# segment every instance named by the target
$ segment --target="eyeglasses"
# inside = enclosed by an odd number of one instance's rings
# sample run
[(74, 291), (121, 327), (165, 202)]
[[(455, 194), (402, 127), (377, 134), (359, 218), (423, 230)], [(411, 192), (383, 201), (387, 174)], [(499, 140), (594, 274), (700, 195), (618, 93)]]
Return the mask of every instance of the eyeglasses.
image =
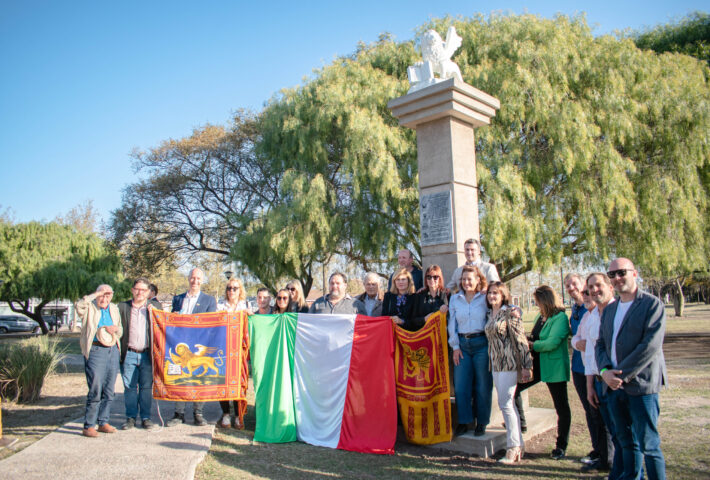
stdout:
[(584, 290), (580, 293), (582, 293), (582, 295), (589, 296), (589, 290)]
[(440, 277), (437, 275), (426, 275), (426, 280), (438, 280)]
[(287, 290), (291, 291), (289, 292), (294, 292), (298, 290), (294, 287), (287, 287)]
[(226, 290), (229, 291), (238, 291), (239, 289), (239, 287), (235, 286), (229, 286), (231, 287), (226, 287)]
[(277, 300), (289, 300), (289, 297), (287, 296), (281, 296), (277, 297)]
[(148, 291), (149, 290), (144, 288), (142, 289), (134, 287), (132, 290), (135, 292), (139, 293), (143, 293)]
[(609, 279), (613, 279), (618, 276), (618, 277), (622, 278), (626, 276), (627, 272), (633, 271), (630, 269), (617, 269), (619, 270), (614, 270), (606, 272)]

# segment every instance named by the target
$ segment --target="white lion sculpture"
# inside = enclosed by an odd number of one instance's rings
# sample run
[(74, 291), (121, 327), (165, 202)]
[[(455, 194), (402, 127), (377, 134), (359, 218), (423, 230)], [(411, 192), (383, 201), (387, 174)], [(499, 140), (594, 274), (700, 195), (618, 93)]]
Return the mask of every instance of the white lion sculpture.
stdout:
[[(457, 35), (455, 27), (449, 26), (445, 43), (435, 30), (428, 30), (421, 39), (423, 61), (408, 67), (408, 77), (411, 85), (408, 94), (452, 77), (463, 82), (459, 67), (450, 58), (462, 44), (462, 38)], [(434, 74), (438, 74), (440, 78), (436, 78)]]

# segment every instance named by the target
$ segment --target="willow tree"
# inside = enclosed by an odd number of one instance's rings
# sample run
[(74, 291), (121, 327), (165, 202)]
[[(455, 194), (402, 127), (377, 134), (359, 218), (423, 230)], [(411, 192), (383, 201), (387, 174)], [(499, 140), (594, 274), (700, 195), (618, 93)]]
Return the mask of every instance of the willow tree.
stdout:
[[(258, 155), (269, 163), (271, 171), (281, 173), (278, 201), (267, 211), (256, 212), (245, 235), (238, 237), (231, 253), (267, 283), (280, 276), (300, 278), (306, 292), (310, 289), (316, 265), (328, 260), (331, 255), (339, 255), (369, 271), (390, 260), (397, 248), (418, 244), (416, 150), (413, 132), (400, 127), (385, 107), (388, 101), (407, 92), (407, 84), (401, 77), (406, 65), (415, 61), (413, 46), (408, 44), (397, 45), (384, 37), (371, 52), (364, 46), (352, 57), (341, 59), (317, 72), (314, 78), (301, 87), (282, 91), (263, 110), (259, 127)], [(399, 75), (373, 65), (379, 58), (391, 71), (393, 64), (401, 65)]]
[[(38, 322), (44, 334), (48, 333), (48, 329), (42, 317), (42, 309), (52, 301), (60, 299), (74, 300), (93, 291), (102, 283), (111, 284), (116, 292), (115, 298), (120, 299), (127, 295), (128, 287), (122, 277), (120, 258), (106, 242), (95, 234), (80, 232), (69, 226), (63, 226), (56, 223), (41, 223), (35, 222), (15, 224), (0, 221), (0, 300), (8, 302), (12, 311), (23, 314)], [(39, 302), (32, 308), (33, 299)]]

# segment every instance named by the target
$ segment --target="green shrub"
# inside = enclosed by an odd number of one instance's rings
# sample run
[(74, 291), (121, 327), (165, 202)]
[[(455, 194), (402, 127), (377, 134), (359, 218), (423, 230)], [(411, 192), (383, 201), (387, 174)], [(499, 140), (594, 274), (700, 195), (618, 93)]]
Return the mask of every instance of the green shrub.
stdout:
[(58, 342), (46, 336), (42, 336), (7, 345), (0, 345), (0, 396), (5, 399), (22, 403), (30, 403), (36, 401), (40, 396), (45, 379), (54, 372), (65, 349), (59, 347)]

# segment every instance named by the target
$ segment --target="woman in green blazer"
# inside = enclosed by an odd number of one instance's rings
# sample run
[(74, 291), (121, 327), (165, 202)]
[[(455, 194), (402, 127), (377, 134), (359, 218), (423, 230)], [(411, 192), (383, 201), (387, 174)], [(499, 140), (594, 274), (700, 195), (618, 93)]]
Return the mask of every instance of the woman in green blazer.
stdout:
[(570, 367), (568, 339), (571, 335), (569, 320), (565, 313), (565, 308), (561, 300), (554, 290), (548, 286), (544, 285), (536, 289), (533, 295), (541, 313), (537, 318), (529, 339), (530, 349), (533, 353), (533, 380), (527, 383), (519, 384), (517, 390), (519, 392), (541, 381), (546, 383), (552, 398), (558, 418), (556, 447), (551, 454), (551, 458), (560, 459), (564, 457), (568, 442), (571, 423), (571, 413), (568, 400), (567, 389), (567, 383), (570, 379)]

